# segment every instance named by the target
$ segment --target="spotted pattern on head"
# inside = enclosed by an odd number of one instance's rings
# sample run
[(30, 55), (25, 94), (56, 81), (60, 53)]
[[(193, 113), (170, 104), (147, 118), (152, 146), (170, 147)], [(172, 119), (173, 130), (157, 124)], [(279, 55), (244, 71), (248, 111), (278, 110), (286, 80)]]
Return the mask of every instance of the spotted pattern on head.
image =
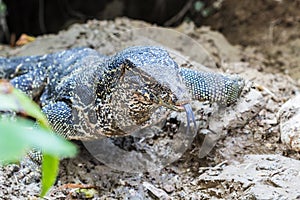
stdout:
[[(164, 49), (156, 47), (134, 47), (125, 50), (115, 55), (108, 61), (110, 69), (119, 68), (118, 79), (106, 89), (105, 98), (102, 94), (98, 96), (97, 107), (97, 114), (100, 121), (99, 125), (101, 132), (105, 132), (105, 135), (109, 135), (113, 136), (130, 134), (139, 127), (151, 123), (149, 120), (154, 111), (160, 106), (168, 106), (176, 110), (176, 106), (191, 99), (185, 85), (182, 81), (178, 70), (178, 66), (170, 57), (168, 53)], [(171, 76), (167, 78), (166, 73), (169, 73)], [(100, 84), (98, 87), (103, 88), (104, 86)], [(107, 76), (111, 76), (110, 71)]]

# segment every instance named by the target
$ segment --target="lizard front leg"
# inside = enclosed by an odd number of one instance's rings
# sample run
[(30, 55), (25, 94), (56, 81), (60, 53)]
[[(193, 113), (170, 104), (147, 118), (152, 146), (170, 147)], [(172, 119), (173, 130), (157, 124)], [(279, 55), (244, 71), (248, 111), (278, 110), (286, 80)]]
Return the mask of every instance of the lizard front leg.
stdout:
[(76, 135), (76, 133), (73, 127), (72, 112), (72, 110), (68, 104), (62, 101), (57, 101), (59, 102), (49, 103), (42, 108), (43, 113), (45, 114), (53, 130), (60, 135), (66, 138), (71, 138), (71, 137)]
[[(72, 111), (68, 104), (62, 101), (57, 102), (49, 103), (42, 108), (43, 113), (45, 114), (53, 130), (60, 135), (66, 138), (75, 135), (75, 131), (72, 125)], [(32, 182), (40, 179), (40, 165), (42, 161), (42, 149), (31, 149), (28, 153), (21, 161), (21, 168), (17, 175), (18, 179), (22, 180), (28, 184)]]
[[(61, 136), (65, 138), (68, 138), (68, 136), (75, 135), (75, 132), (72, 125), (72, 116), (71, 109), (65, 102), (59, 101), (61, 102), (50, 103), (43, 107), (42, 110), (43, 112), (46, 116), (50, 124), (52, 129)], [(41, 151), (40, 149), (34, 149), (29, 152), (27, 156), (33, 161), (38, 164), (40, 164), (42, 160), (42, 156)]]

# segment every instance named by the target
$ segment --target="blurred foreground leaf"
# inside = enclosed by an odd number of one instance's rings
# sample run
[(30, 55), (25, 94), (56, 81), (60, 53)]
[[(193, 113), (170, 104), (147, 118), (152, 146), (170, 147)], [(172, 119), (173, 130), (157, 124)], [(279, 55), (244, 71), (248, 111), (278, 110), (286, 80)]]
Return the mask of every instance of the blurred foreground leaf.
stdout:
[(49, 130), (44, 129), (40, 128), (34, 128), (33, 129), (34, 125), (30, 120), (19, 119), (14, 122), (1, 121), (0, 124), (1, 129), (0, 136), (0, 159), (2, 163), (14, 162), (18, 160), (29, 150), (33, 148), (42, 149), (42, 152), (48, 154), (55, 156), (62, 157), (70, 157), (76, 155), (76, 149), (74, 145), (68, 141), (56, 135)]
[(42, 189), (41, 196), (44, 196), (54, 183), (58, 172), (59, 162), (59, 157), (73, 157), (76, 153), (76, 148), (73, 144), (52, 132), (46, 118), (37, 104), (36, 104), (24, 94), (11, 86), (9, 82), (0, 80), (0, 115), (6, 112), (15, 112), (20, 114), (23, 116), (29, 116), (36, 119), (42, 127), (35, 126), (35, 125), (32, 121), (22, 118), (17, 117), (10, 120), (0, 120), (0, 162), (5, 164), (17, 161), (31, 149), (34, 148), (41, 149), (43, 154), (42, 169)]
[(26, 116), (30, 116), (38, 120), (41, 126), (50, 129), (50, 127), (45, 116), (41, 111), (40, 107), (33, 101), (29, 98), (22, 92), (16, 89), (8, 82), (1, 80), (0, 81), (0, 111), (12, 111), (20, 113)]

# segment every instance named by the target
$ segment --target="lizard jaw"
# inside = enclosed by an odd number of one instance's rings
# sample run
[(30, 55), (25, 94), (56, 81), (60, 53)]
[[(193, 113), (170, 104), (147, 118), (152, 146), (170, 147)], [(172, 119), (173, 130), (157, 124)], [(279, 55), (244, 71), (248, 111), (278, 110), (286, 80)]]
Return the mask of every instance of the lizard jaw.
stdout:
[(188, 101), (177, 102), (176, 104), (172, 104), (168, 103), (165, 102), (160, 99), (159, 101), (159, 105), (160, 105), (175, 111), (181, 112), (185, 111), (184, 105), (188, 104)]

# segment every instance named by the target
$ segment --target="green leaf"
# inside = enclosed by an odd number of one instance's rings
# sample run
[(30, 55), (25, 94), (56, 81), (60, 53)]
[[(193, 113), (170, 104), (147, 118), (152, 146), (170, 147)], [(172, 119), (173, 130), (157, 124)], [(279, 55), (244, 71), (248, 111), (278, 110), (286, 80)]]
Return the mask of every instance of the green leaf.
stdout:
[(57, 135), (51, 131), (36, 127), (34, 128), (34, 124), (28, 120), (19, 119), (15, 122), (0, 122), (1, 131), (0, 132), (0, 162), (7, 163), (16, 161), (22, 157), (27, 150), (34, 148), (41, 149), (43, 153), (51, 154), (52, 155), (62, 157), (70, 157), (75, 156), (76, 152), (76, 147), (70, 142)]
[[(36, 148), (40, 149), (44, 152), (52, 155), (68, 157), (76, 155), (76, 149), (74, 145), (50, 131), (51, 129), (44, 114), (41, 111), (38, 105), (29, 98), (22, 92), (16, 89), (8, 82), (4, 81), (0, 81), (0, 110), (5, 111), (12, 111), (28, 115), (38, 120), (44, 129), (38, 127), (28, 120), (23, 120), (19, 119), (15, 122), (11, 121), (4, 121), (0, 122), (0, 134), (1, 138), (0, 142), (0, 163), (2, 161), (6, 162), (18, 158), (24, 154), (24, 152), (30, 148)], [(6, 153), (5, 149), (11, 150), (10, 152)]]
[(58, 157), (47, 154), (43, 154), (42, 171), (42, 188), (40, 196), (42, 197), (45, 195), (55, 182), (59, 169), (59, 161)]
[(38, 120), (42, 127), (49, 127), (49, 125), (45, 116), (41, 111), (40, 107), (25, 94), (22, 92), (18, 90), (13, 87), (9, 83), (5, 82), (2, 81), (0, 85), (0, 110), (5, 111), (13, 111), (21, 113), (32, 117)]
[(49, 127), (49, 125), (45, 116), (41, 111), (40, 107), (33, 101), (27, 97), (24, 93), (16, 89), (14, 89), (12, 94), (20, 101), (18, 102), (22, 110), (23, 109), (24, 109), (26, 114), (38, 120), (40, 124), (44, 126), (45, 127)]
[(5, 164), (18, 161), (27, 151), (29, 149), (29, 145), (21, 141), (23, 140), (17, 136), (20, 134), (18, 133), (24, 131), (19, 128), (18, 124), (12, 123), (10, 123), (0, 122), (0, 130), (1, 128), (0, 135), (0, 162)]
[(54, 183), (58, 173), (59, 161), (59, 157), (71, 157), (75, 156), (77, 149), (73, 144), (52, 132), (45, 115), (41, 111), (38, 105), (34, 102), (22, 92), (16, 89), (7, 81), (0, 80), (0, 111), (11, 111), (35, 118), (42, 127), (37, 126), (31, 121), (24, 119), (17, 118), (16, 121), (0, 121), (0, 163), (4, 163), (4, 164), (17, 161), (30, 149), (35, 148), (39, 149), (43, 152), (42, 171), (42, 187), (41, 196), (44, 196)]

